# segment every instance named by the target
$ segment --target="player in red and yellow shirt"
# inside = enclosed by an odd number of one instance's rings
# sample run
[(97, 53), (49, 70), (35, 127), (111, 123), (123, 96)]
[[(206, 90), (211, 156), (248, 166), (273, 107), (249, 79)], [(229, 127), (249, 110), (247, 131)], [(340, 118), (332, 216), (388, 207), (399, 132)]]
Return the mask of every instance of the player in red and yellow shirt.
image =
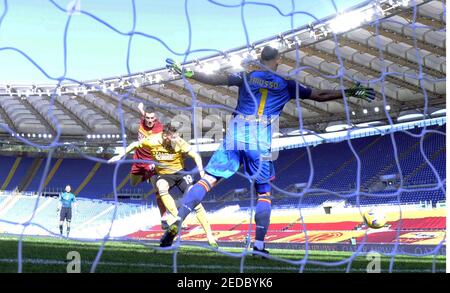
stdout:
[[(143, 103), (139, 103), (138, 107), (141, 117), (140, 125), (138, 131), (138, 141), (142, 141), (148, 137), (162, 133), (163, 127), (158, 119), (154, 108), (149, 106), (145, 107)], [(150, 182), (150, 178), (154, 175), (156, 175), (154, 163), (139, 163), (141, 162), (132, 164), (130, 175), (130, 185), (135, 186), (142, 182)], [(133, 160), (143, 160), (154, 161), (151, 153), (149, 150), (142, 148), (137, 148), (133, 156)], [(160, 210), (161, 218), (167, 210), (162, 202), (158, 192), (157, 191), (156, 197), (159, 210)], [(165, 227), (165, 222), (161, 224)]]
[[(126, 154), (135, 149), (144, 149), (148, 151), (157, 163), (155, 168), (157, 175), (152, 177), (152, 184), (157, 187), (161, 199), (169, 213), (172, 215), (172, 224), (176, 219), (178, 212), (174, 199), (169, 193), (170, 189), (176, 186), (183, 193), (190, 189), (194, 180), (191, 175), (185, 172), (184, 163), (184, 155), (191, 157), (195, 162), (201, 177), (205, 176), (204, 175), (202, 160), (199, 154), (193, 150), (191, 146), (176, 133), (176, 129), (170, 125), (165, 125), (162, 133), (151, 135), (140, 141), (136, 141), (130, 144), (126, 149), (125, 154), (119, 154), (109, 160), (110, 163), (118, 161)], [(198, 204), (193, 210), (196, 214), (198, 220), (205, 232), (210, 245), (217, 248), (218, 246), (206, 217), (206, 212), (202, 204)]]
[[(141, 120), (138, 132), (138, 141), (141, 141), (155, 134), (162, 133), (163, 127), (157, 118), (154, 108), (150, 107), (146, 107), (144, 110), (144, 106), (141, 102), (138, 107), (141, 114)], [(131, 185), (135, 186), (141, 182), (148, 181), (152, 176), (156, 174), (154, 169), (155, 165), (152, 163), (134, 163), (132, 166), (130, 175)], [(135, 150), (133, 157), (134, 160), (144, 160), (153, 161), (153, 158), (149, 149), (139, 148)]]

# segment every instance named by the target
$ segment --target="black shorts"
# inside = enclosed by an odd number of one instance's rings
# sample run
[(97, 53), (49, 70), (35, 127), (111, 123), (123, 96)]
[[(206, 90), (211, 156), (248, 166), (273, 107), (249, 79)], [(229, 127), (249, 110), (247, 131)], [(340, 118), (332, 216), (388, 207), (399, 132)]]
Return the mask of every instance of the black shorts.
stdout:
[(183, 173), (175, 173), (173, 174), (162, 174), (154, 176), (151, 179), (152, 184), (156, 187), (156, 183), (159, 179), (163, 179), (167, 181), (169, 185), (169, 189), (170, 189), (176, 185), (183, 194), (188, 188), (190, 186), (193, 184), (193, 179), (192, 175)]
[(60, 221), (65, 221), (63, 220), (71, 221), (72, 217), (72, 210), (73, 209), (69, 208), (62, 207), (60, 213)]

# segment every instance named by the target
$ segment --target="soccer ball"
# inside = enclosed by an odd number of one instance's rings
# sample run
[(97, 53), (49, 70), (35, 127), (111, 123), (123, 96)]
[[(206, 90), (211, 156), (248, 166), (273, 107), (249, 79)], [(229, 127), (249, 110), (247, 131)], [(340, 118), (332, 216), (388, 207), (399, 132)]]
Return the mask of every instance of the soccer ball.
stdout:
[(377, 229), (381, 228), (385, 226), (387, 222), (385, 214), (382, 211), (374, 209), (365, 212), (364, 215), (364, 220), (365, 224), (371, 228)]

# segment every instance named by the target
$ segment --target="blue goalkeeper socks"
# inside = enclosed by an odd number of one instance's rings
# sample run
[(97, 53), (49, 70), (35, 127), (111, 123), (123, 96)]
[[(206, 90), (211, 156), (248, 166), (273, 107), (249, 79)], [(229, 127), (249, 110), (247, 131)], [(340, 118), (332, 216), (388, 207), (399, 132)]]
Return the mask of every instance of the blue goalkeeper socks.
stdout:
[(205, 179), (201, 179), (195, 184), (192, 187), (184, 197), (183, 197), (181, 205), (178, 212), (178, 217), (183, 221), (192, 210), (193, 212), (193, 208), (199, 204), (205, 196), (207, 192), (209, 192), (211, 188), (210, 184)]
[(264, 241), (265, 236), (267, 232), (270, 223), (271, 207), (271, 202), (269, 198), (269, 196), (259, 196), (256, 207), (255, 215), (256, 231), (255, 239), (258, 241)]

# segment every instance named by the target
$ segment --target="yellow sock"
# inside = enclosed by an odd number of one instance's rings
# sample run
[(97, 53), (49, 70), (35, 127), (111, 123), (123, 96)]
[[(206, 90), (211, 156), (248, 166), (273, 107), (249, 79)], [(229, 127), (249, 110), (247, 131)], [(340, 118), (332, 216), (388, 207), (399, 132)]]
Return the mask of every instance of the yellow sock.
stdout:
[(174, 200), (170, 194), (166, 192), (160, 192), (160, 196), (161, 200), (169, 213), (170, 213), (175, 217), (177, 217), (178, 213), (178, 209), (177, 208)]
[(195, 208), (196, 216), (199, 222), (203, 228), (208, 238), (213, 235), (212, 234), (211, 227), (208, 221), (207, 222), (206, 212), (202, 204), (198, 204)]

